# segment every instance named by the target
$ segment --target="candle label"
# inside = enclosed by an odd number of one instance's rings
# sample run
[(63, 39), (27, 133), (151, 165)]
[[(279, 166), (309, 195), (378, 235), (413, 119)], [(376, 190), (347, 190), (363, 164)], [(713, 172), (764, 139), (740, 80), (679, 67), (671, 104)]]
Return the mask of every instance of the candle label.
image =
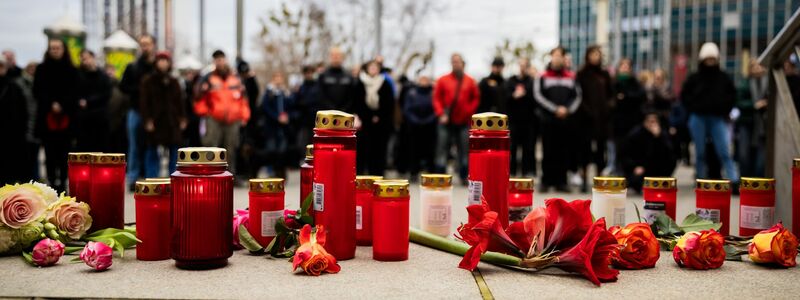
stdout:
[(449, 226), (451, 221), (451, 214), (450, 216), (451, 209), (450, 205), (430, 205), (428, 212), (428, 219), (427, 221), (429, 226)]
[(314, 183), (313, 186), (313, 207), (315, 211), (323, 211), (324, 209), (324, 185), (321, 183)]
[(696, 208), (695, 214), (699, 217), (705, 220), (708, 220), (714, 223), (719, 223), (721, 219), (720, 215), (720, 211), (721, 210), (717, 209)]
[(519, 207), (509, 207), (509, 221), (512, 222), (516, 222), (523, 221), (526, 216), (532, 211), (532, 206), (521, 206)]
[(362, 214), (363, 210), (362, 206), (356, 206), (356, 228), (357, 230), (361, 230), (363, 229), (363, 225), (362, 220), (363, 216)]
[(468, 205), (481, 205), (481, 199), (483, 188), (483, 184), (481, 181), (477, 181), (469, 180), (468, 183), (469, 194), (468, 199)]
[(662, 202), (654, 201), (645, 201), (644, 208), (644, 217), (645, 221), (649, 224), (653, 224), (656, 220), (659, 215), (664, 214), (666, 207), (666, 203)]
[(283, 213), (282, 209), (277, 211), (261, 211), (261, 237), (272, 237), (276, 236), (275, 225), (278, 219), (283, 218)]
[(741, 205), (740, 208), (741, 219), (740, 220), (740, 227), (744, 228), (755, 229), (768, 229), (773, 225), (774, 207), (769, 207), (751, 206)]
[(612, 226), (625, 226), (625, 208), (623, 207), (621, 208), (613, 208), (613, 222)]

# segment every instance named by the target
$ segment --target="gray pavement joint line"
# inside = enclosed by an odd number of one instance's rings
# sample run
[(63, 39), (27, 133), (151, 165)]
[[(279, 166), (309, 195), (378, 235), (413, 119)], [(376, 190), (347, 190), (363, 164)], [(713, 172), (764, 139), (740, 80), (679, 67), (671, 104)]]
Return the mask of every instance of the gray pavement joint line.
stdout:
[(471, 272), (479, 289), (482, 299), (487, 300), (493, 300), (495, 299), (492, 294), (491, 291), (488, 286), (478, 268)]

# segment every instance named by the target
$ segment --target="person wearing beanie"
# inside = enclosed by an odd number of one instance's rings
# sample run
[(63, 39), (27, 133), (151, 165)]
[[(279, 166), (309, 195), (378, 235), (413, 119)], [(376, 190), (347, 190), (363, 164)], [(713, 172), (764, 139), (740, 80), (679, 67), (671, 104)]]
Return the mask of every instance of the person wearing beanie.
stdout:
[(482, 79), (479, 84), (480, 96), (480, 102), (477, 113), (488, 112), (506, 113), (507, 109), (505, 84), (505, 80), (502, 74), (505, 65), (504, 60), (500, 57), (495, 57), (491, 64), (491, 71), (490, 75)]
[(725, 170), (725, 176), (734, 183), (738, 183), (738, 173), (730, 152), (730, 136), (729, 115), (734, 106), (736, 98), (736, 90), (732, 79), (719, 67), (719, 49), (715, 43), (704, 43), (699, 52), (699, 64), (698, 71), (690, 75), (684, 83), (681, 92), (681, 100), (689, 113), (688, 126), (695, 146), (696, 170), (696, 178), (707, 178), (708, 172), (706, 157), (706, 140), (710, 138), (716, 154)]
[(177, 150), (183, 140), (183, 131), (187, 125), (187, 120), (184, 101), (180, 84), (176, 78), (171, 75), (172, 61), (170, 53), (166, 51), (159, 51), (155, 57), (154, 70), (144, 78), (140, 89), (141, 95), (139, 102), (139, 109), (143, 122), (143, 127), (145, 134), (145, 160), (144, 169), (146, 178), (162, 177), (160, 168), (161, 162), (158, 152), (158, 146), (164, 146), (169, 152), (169, 175), (176, 170)]

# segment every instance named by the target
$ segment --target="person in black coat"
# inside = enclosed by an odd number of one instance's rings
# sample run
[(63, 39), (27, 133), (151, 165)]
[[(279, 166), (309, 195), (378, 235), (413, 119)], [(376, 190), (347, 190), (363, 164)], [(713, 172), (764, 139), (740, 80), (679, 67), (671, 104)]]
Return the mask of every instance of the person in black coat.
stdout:
[(8, 75), (8, 64), (4, 58), (0, 56), (0, 106), (3, 107), (4, 115), (0, 120), (0, 131), (2, 134), (5, 145), (0, 148), (0, 179), (0, 186), (7, 184), (26, 182), (33, 179), (30, 166), (25, 158), (27, 149), (23, 146), (27, 143), (28, 121), (29, 117), (27, 104), (27, 100), (22, 90)]
[(108, 113), (108, 105), (110, 100), (112, 89), (111, 79), (97, 66), (95, 54), (88, 50), (81, 51), (81, 59), (79, 95), (78, 107), (76, 114), (76, 150), (84, 152), (104, 152), (108, 151), (108, 130), (109, 126)]
[(394, 117), (395, 101), (391, 86), (380, 71), (380, 65), (374, 61), (370, 61), (362, 68), (357, 85), (357, 95), (355, 103), (355, 110), (361, 126), (357, 134), (357, 170), (359, 174), (365, 174), (383, 176), (386, 168), (388, 141), (394, 130)]
[(646, 114), (643, 123), (633, 129), (625, 139), (624, 151), (620, 153), (620, 158), (624, 173), (628, 183), (631, 188), (640, 193), (642, 188), (644, 177), (671, 177), (676, 166), (676, 156), (667, 130), (663, 129), (657, 113), (654, 111)]
[(604, 69), (602, 63), (603, 54), (600, 46), (594, 45), (587, 48), (585, 56), (585, 65), (577, 72), (576, 80), (583, 93), (583, 100), (578, 111), (578, 118), (582, 128), (580, 132), (578, 151), (580, 151), (579, 166), (584, 170), (584, 182), (588, 182), (585, 170), (589, 163), (594, 163), (598, 173), (606, 167), (606, 148), (611, 132), (611, 109), (614, 97), (613, 84), (609, 72)]
[(127, 65), (121, 79), (119, 86), (120, 91), (129, 97), (130, 104), (127, 119), (128, 152), (126, 156), (127, 162), (127, 180), (132, 190), (135, 181), (143, 175), (144, 154), (145, 150), (143, 133), (142, 128), (142, 121), (139, 111), (140, 90), (142, 79), (147, 75), (153, 72), (154, 68), (155, 54), (155, 41), (153, 37), (149, 35), (143, 35), (139, 37), (140, 55), (137, 60)]
[(48, 43), (48, 48), (42, 63), (36, 68), (33, 89), (33, 94), (37, 101), (37, 132), (41, 139), (44, 147), (46, 157), (45, 161), (48, 183), (59, 192), (65, 191), (67, 178), (67, 157), (73, 137), (70, 127), (74, 125), (75, 112), (78, 105), (78, 95), (79, 75), (70, 58), (69, 51), (64, 42), (58, 39), (50, 39)]
[(489, 112), (506, 113), (507, 108), (506, 97), (506, 91), (505, 80), (502, 74), (505, 64), (502, 58), (496, 56), (491, 65), (491, 74), (480, 81), (478, 86), (480, 91), (480, 103), (476, 112), (476, 113)]
[(147, 178), (160, 177), (161, 165), (161, 158), (158, 153), (158, 147), (163, 146), (169, 151), (168, 174), (172, 174), (176, 169), (178, 148), (183, 144), (183, 131), (188, 123), (186, 116), (186, 107), (179, 81), (171, 75), (172, 61), (171, 54), (165, 50), (156, 54), (155, 70), (143, 78), (140, 90), (141, 97), (139, 110), (141, 114), (145, 136), (145, 174)]
[(255, 115), (257, 119), (255, 126), (257, 127), (255, 134), (258, 143), (254, 143), (254, 165), (255, 169), (251, 169), (251, 175), (255, 176), (261, 166), (265, 164), (272, 168), (273, 173), (271, 176), (285, 179), (287, 167), (293, 166), (296, 161), (292, 157), (295, 144), (295, 129), (299, 119), (295, 103), (295, 99), (288, 88), (285, 76), (282, 72), (275, 72), (266, 88), (261, 105)]
[(354, 100), (358, 93), (356, 86), (357, 80), (351, 76), (349, 72), (343, 68), (342, 64), (345, 56), (339, 48), (332, 48), (329, 52), (329, 67), (318, 76), (317, 92), (319, 109), (324, 110), (338, 110), (349, 113), (354, 113)]
[(612, 131), (615, 149), (609, 153), (609, 173), (617, 173), (621, 157), (619, 153), (624, 152), (625, 139), (632, 129), (641, 123), (643, 117), (642, 110), (646, 101), (646, 92), (633, 73), (631, 59), (623, 58), (618, 65), (615, 83), (614, 84), (615, 99), (612, 114)]
[(435, 171), (435, 147), (431, 146), (436, 144), (437, 124), (436, 122), (437, 118), (433, 109), (432, 98), (432, 83), (430, 77), (424, 76), (420, 76), (416, 85), (409, 82), (403, 86), (407, 89), (404, 100), (402, 104), (402, 112), (407, 136), (405, 140), (407, 144), (409, 168), (411, 179), (414, 180), (421, 171), (431, 173)]
[[(512, 177), (517, 175), (520, 169), (523, 177), (534, 177), (537, 173), (537, 164), (535, 148), (538, 136), (539, 119), (537, 115), (537, 110), (538, 106), (534, 94), (534, 80), (530, 73), (530, 61), (524, 58), (519, 60), (519, 74), (511, 77), (506, 84), (506, 89), (509, 123), (511, 139), (510, 154), (511, 159), (510, 170)], [(520, 147), (522, 151), (521, 162), (520, 164), (517, 153)]]
[(294, 94), (294, 100), (297, 110), (298, 115), (297, 129), (298, 141), (297, 146), (304, 149), (305, 145), (312, 142), (314, 123), (318, 108), (317, 85), (317, 81), (315, 78), (315, 67), (308, 65), (302, 67), (303, 82), (297, 88)]

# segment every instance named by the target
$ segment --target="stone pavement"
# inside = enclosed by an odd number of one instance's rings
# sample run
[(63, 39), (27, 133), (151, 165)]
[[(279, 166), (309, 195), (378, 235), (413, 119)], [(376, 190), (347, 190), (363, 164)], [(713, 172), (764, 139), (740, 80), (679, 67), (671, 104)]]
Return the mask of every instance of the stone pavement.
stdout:
[[(472, 273), (457, 268), (460, 257), (411, 243), (409, 260), (405, 262), (378, 262), (372, 260), (370, 247), (359, 247), (356, 259), (341, 262), (342, 272), (336, 275), (326, 275), (316, 278), (293, 273), (287, 260), (248, 255), (246, 251), (237, 251), (226, 268), (207, 271), (186, 271), (177, 269), (171, 261), (143, 262), (135, 260), (135, 250), (127, 251), (124, 258), (115, 257), (114, 265), (108, 271), (95, 273), (81, 263), (71, 264), (67, 255), (56, 267), (33, 269), (16, 256), (0, 258), (0, 297), (145, 298), (232, 298), (243, 299), (281, 298), (348, 299), (352, 298), (415, 299), (481, 299), (481, 294)], [(502, 299), (542, 298), (547, 299), (572, 298), (685, 298), (689, 297), (795, 299), (800, 292), (800, 269), (774, 269), (743, 262), (726, 262), (721, 269), (708, 271), (692, 271), (678, 268), (669, 252), (662, 252), (660, 261), (655, 269), (621, 272), (618, 282), (605, 284), (598, 288), (586, 280), (557, 271), (537, 274), (509, 270), (481, 263), (479, 270), (493, 296)], [(682, 168), (678, 172), (679, 185), (678, 222), (695, 208), (690, 169)], [(456, 187), (455, 194), (453, 229), (465, 219), (466, 188)], [(290, 172), (286, 207), (297, 207), (299, 201), (297, 172)], [(542, 205), (544, 198), (587, 199), (589, 195), (536, 194), (536, 205)], [(412, 186), (411, 225), (417, 227), (419, 218), (416, 188)], [(235, 193), (235, 208), (247, 207), (247, 189), (238, 188)], [(126, 205), (126, 222), (135, 221), (133, 198), (129, 195)], [(628, 222), (636, 221), (632, 203), (641, 203), (641, 197), (632, 195), (629, 199)], [(731, 211), (737, 211), (738, 198), (734, 197)], [(737, 226), (732, 226), (735, 235)]]

